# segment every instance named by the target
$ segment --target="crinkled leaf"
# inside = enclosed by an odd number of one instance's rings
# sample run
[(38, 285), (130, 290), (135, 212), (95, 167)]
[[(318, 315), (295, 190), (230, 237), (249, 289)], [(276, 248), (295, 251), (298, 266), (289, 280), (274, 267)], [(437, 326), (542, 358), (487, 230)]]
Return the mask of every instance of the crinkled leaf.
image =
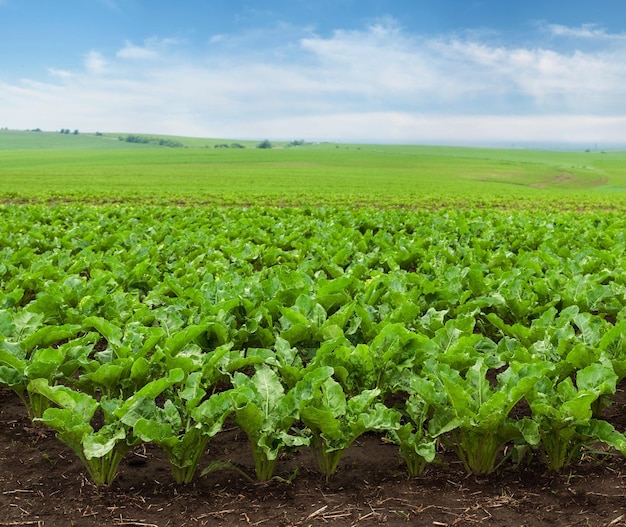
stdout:
[(599, 394), (611, 394), (615, 393), (616, 385), (618, 378), (611, 364), (596, 362), (577, 372), (576, 375), (576, 385), (579, 390), (590, 390), (595, 391)]
[(92, 418), (98, 406), (98, 401), (86, 393), (75, 391), (65, 386), (60, 385), (54, 386), (50, 386), (48, 380), (44, 378), (39, 378), (31, 381), (28, 386), (29, 392), (40, 394), (47, 398), (58, 406), (75, 414), (80, 416), (84, 422), (89, 422)]
[(232, 391), (227, 391), (213, 394), (192, 411), (192, 419), (201, 425), (204, 435), (212, 436), (221, 430), (223, 423), (226, 419), (234, 410), (232, 399)]
[(67, 339), (73, 338), (82, 327), (78, 325), (70, 325), (69, 324), (62, 326), (45, 326), (39, 329), (35, 332), (29, 335), (21, 341), (21, 345), (26, 352), (29, 352), (37, 347), (48, 347)]
[(85, 456), (88, 460), (96, 458), (102, 458), (111, 452), (119, 442), (126, 440), (126, 431), (114, 424), (110, 424), (103, 427), (95, 433), (87, 435), (83, 438), (83, 449)]
[(118, 326), (101, 317), (92, 316), (84, 319), (82, 326), (85, 329), (90, 329), (92, 328), (99, 332), (114, 348), (118, 348), (121, 346), (122, 336), (122, 331)]

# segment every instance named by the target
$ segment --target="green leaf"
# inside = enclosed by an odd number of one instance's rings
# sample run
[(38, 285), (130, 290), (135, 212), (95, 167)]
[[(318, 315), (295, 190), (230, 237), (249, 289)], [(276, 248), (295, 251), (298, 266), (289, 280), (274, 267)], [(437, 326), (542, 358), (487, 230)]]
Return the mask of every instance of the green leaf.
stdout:
[(596, 362), (576, 372), (576, 383), (578, 390), (588, 390), (593, 391), (599, 394), (615, 394), (618, 378), (611, 364), (606, 362)]
[(166, 340), (164, 344), (164, 351), (169, 355), (175, 355), (180, 352), (183, 348), (196, 339), (207, 330), (207, 324), (200, 324), (189, 326), (182, 330), (177, 332), (176, 334)]
[(39, 329), (22, 340), (20, 344), (27, 353), (38, 347), (48, 347), (75, 336), (82, 327), (78, 325), (68, 325), (61, 326), (45, 326)]
[(85, 318), (82, 325), (83, 329), (89, 329), (93, 328), (97, 331), (108, 341), (110, 345), (117, 349), (121, 346), (122, 336), (122, 330), (117, 326), (102, 317), (97, 317), (93, 316)]
[(192, 419), (200, 425), (204, 434), (211, 437), (221, 430), (225, 420), (234, 410), (232, 398), (232, 391), (228, 391), (212, 394), (208, 399), (204, 401), (191, 412)]
[(95, 458), (102, 458), (111, 452), (117, 445), (121, 441), (126, 440), (126, 434), (123, 428), (110, 424), (103, 427), (95, 433), (87, 435), (83, 438), (83, 446), (85, 457), (89, 460)]
[(626, 455), (626, 436), (622, 433), (618, 432), (611, 424), (603, 420), (593, 419), (590, 422), (589, 427), (584, 430), (584, 433), (592, 440), (598, 440)]
[(98, 407), (98, 401), (89, 395), (82, 392), (75, 391), (65, 386), (60, 385), (56, 386), (50, 386), (48, 379), (42, 378), (31, 380), (28, 386), (28, 391), (42, 395), (61, 408), (70, 412), (75, 415), (79, 416), (82, 421), (88, 423), (94, 415)]

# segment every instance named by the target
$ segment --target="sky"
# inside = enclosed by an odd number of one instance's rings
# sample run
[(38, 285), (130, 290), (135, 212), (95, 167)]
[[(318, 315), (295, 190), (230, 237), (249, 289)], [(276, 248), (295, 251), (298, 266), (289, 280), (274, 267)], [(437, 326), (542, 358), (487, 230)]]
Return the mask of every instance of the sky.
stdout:
[(148, 133), (217, 138), (424, 144), (514, 144), (539, 143), (626, 144), (626, 3), (622, 0), (314, 0), (241, 1), (237, 0), (0, 0), (0, 127), (49, 130), (76, 129), (86, 132)]

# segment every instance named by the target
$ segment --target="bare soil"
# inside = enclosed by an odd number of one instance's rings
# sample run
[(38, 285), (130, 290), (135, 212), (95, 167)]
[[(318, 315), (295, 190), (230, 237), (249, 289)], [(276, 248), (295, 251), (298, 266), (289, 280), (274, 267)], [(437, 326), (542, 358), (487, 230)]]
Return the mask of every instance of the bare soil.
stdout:
[[(377, 435), (367, 436), (351, 448), (343, 460), (335, 477), (328, 483), (317, 473), (308, 450), (288, 455), (279, 461), (276, 473), (284, 480), (253, 484), (234, 471), (221, 470), (204, 477), (197, 476), (189, 486), (177, 486), (172, 482), (166, 457), (150, 445), (136, 449), (125, 458), (118, 479), (108, 488), (97, 488), (87, 480), (82, 466), (73, 453), (54, 437), (53, 432), (32, 427), (18, 398), (9, 391), (0, 389), (0, 526), (79, 527), (122, 526), (282, 526), (469, 526), (536, 527), (548, 525), (626, 527), (626, 461), (620, 455), (588, 454), (563, 474), (549, 474), (537, 459), (522, 467), (508, 466), (490, 477), (467, 476), (455, 458), (444, 456), (444, 463), (430, 467), (421, 478), (408, 479), (396, 446), (383, 442)], [(246, 473), (254, 474), (254, 466), (245, 435), (233, 428), (213, 439), (201, 464), (201, 469), (214, 460), (229, 460)], [(616, 403), (608, 409), (607, 419), (623, 431), (626, 420), (626, 397), (621, 389)]]

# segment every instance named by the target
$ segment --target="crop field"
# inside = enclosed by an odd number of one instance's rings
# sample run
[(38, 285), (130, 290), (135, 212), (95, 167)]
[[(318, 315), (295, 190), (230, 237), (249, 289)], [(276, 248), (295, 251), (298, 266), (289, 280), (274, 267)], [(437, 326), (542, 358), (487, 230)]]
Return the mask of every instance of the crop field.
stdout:
[(243, 148), (214, 148), (232, 142), (177, 138), (187, 148), (166, 148), (120, 141), (118, 136), (0, 131), (0, 198), (7, 202), (39, 202), (70, 201), (96, 203), (119, 202), (165, 204), (358, 206), (427, 208), (483, 206), (505, 208), (557, 207), (575, 210), (621, 208), (626, 204), (626, 152), (559, 152), (411, 146), (308, 144), (294, 147), (277, 143), (273, 149), (255, 149), (255, 142), (242, 142)]
[(619, 152), (552, 152), (396, 146), (314, 144), (273, 148), (214, 148), (223, 141), (180, 139), (179, 149), (131, 143), (113, 136), (0, 131), (0, 159), (0, 485), (0, 525), (429, 525), (625, 525), (626, 384), (626, 154)]

